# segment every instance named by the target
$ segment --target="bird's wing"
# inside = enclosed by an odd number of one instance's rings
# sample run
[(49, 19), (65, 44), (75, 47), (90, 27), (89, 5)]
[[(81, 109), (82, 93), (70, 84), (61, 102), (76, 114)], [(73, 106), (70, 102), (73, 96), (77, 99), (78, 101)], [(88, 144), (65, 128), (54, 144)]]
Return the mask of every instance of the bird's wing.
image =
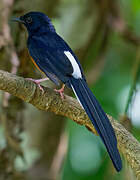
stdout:
[(59, 81), (61, 81), (57, 78), (58, 77), (53, 74), (46, 71), (45, 72), (46, 76), (53, 82), (57, 85), (60, 85)]
[[(62, 48), (61, 49), (59, 44), (54, 47), (50, 47), (47, 42), (47, 38), (45, 42), (45, 36), (44, 38), (38, 39), (30, 39), (29, 43), (28, 41), (28, 46), (29, 52), (32, 57), (38, 66), (53, 82), (56, 81), (56, 78), (54, 79), (55, 76), (63, 82), (66, 83), (68, 80), (68, 76), (70, 76), (73, 72), (73, 67), (69, 59), (64, 52), (66, 48), (64, 47)], [(53, 77), (52, 75), (54, 75), (54, 77)], [(51, 77), (50, 75), (51, 74)]]

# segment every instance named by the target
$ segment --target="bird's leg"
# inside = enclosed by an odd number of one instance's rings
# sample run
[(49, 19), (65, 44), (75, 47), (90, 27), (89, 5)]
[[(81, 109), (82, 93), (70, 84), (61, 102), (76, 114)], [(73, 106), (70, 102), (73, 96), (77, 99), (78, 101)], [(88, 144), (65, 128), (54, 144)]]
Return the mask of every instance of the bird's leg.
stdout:
[(65, 84), (63, 84), (61, 88), (57, 90), (58, 89), (54, 89), (54, 91), (59, 93), (62, 99), (64, 99), (64, 94), (63, 94), (65, 86)]
[(49, 80), (49, 78), (38, 79), (26, 78), (26, 79), (31, 81), (35, 83), (40, 89), (40, 90), (44, 91), (41, 85), (39, 84), (44, 81)]

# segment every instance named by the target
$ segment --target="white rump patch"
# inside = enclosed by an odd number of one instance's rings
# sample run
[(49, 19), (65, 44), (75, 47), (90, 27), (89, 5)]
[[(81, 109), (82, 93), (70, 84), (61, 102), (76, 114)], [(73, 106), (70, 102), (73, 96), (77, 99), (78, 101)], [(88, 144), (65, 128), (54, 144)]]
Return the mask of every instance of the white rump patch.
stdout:
[(80, 70), (79, 66), (74, 57), (69, 51), (64, 51), (64, 53), (70, 61), (72, 65), (73, 69), (73, 73), (72, 74), (74, 78), (79, 79), (77, 78), (82, 78), (81, 70)]

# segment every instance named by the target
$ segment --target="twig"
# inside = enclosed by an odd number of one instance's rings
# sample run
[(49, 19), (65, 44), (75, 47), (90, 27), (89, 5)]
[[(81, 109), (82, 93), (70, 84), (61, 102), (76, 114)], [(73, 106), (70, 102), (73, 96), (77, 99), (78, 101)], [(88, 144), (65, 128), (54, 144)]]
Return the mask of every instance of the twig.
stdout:
[(61, 134), (60, 141), (59, 145), (57, 149), (57, 153), (55, 155), (51, 166), (50, 173), (53, 180), (56, 180), (58, 176), (59, 174), (60, 176), (60, 170), (62, 165), (64, 161), (65, 156), (67, 152), (68, 146), (67, 140), (68, 140), (66, 133), (67, 132), (64, 132)]
[(138, 49), (138, 53), (136, 59), (136, 63), (134, 64), (134, 68), (133, 79), (129, 93), (127, 103), (125, 109), (125, 114), (129, 113), (128, 112), (128, 109), (131, 102), (132, 102), (132, 98), (134, 93), (136, 90), (137, 81), (138, 81), (140, 73), (140, 58), (139, 47)]

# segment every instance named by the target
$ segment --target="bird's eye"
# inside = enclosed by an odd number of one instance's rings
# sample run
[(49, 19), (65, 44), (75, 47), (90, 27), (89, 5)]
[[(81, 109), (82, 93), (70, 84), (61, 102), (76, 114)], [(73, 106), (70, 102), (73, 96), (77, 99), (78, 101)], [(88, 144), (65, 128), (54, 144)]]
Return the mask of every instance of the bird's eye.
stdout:
[(29, 25), (32, 21), (32, 20), (31, 16), (30, 16), (26, 18), (26, 21)]

